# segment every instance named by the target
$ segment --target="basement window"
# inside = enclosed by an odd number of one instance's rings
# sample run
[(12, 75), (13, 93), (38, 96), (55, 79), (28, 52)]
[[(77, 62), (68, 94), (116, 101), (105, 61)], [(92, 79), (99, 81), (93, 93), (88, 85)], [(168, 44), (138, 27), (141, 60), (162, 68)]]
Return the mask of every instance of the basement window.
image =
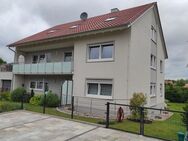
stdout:
[(111, 100), (112, 96), (112, 87), (113, 89), (112, 81), (111, 79), (107, 80), (106, 78), (106, 80), (90, 79), (88, 80), (86, 80), (86, 86), (87, 90), (85, 91), (87, 91), (86, 95), (89, 97), (105, 98), (109, 99), (110, 98)]

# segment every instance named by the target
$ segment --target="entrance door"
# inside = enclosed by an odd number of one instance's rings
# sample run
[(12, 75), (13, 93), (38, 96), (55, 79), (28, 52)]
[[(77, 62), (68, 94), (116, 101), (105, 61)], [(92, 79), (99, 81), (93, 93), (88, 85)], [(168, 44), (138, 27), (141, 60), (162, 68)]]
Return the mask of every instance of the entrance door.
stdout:
[(62, 94), (61, 105), (70, 105), (71, 104), (72, 96), (72, 87), (73, 83), (72, 85), (72, 80), (65, 80), (62, 85)]

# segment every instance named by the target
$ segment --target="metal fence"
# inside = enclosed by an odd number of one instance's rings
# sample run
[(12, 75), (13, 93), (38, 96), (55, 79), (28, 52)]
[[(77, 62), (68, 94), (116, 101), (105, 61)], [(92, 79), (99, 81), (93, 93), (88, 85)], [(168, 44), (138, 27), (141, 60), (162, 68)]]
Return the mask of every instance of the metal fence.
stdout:
[[(106, 107), (106, 128), (111, 128), (124, 131), (138, 134), (142, 135), (156, 138), (166, 140), (178, 140), (178, 132), (184, 132), (186, 131), (186, 127), (183, 122), (182, 119), (182, 115), (188, 116), (188, 114), (184, 112), (180, 111), (170, 110), (164, 109), (160, 109), (145, 107), (138, 107), (122, 104), (113, 103), (107, 102)], [(115, 105), (119, 108), (121, 107), (123, 110), (123, 112), (118, 110), (118, 111), (115, 116), (113, 110), (111, 110), (114, 105)], [(121, 116), (122, 121), (118, 121), (121, 113), (123, 113)]]

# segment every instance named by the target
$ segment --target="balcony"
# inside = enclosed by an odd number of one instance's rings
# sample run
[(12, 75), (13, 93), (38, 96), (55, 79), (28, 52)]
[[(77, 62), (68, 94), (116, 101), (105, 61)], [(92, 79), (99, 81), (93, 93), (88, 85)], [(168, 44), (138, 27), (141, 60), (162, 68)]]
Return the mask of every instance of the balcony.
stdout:
[(13, 67), (13, 74), (72, 74), (72, 62), (55, 62), (51, 63), (46, 63), (30, 64), (14, 64)]

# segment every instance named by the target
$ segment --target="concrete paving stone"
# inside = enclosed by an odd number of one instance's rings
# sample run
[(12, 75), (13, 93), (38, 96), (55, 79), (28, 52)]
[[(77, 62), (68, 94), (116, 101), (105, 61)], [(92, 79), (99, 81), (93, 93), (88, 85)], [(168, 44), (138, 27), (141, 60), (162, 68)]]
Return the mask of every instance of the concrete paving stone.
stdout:
[(46, 115), (25, 111), (14, 111), (16, 112), (12, 112), (0, 114), (0, 141), (70, 141), (124, 141), (160, 141), (155, 139), (143, 137), (138, 135), (128, 133), (115, 130), (109, 129), (104, 128), (89, 124), (82, 123), (63, 119), (52, 116)]

